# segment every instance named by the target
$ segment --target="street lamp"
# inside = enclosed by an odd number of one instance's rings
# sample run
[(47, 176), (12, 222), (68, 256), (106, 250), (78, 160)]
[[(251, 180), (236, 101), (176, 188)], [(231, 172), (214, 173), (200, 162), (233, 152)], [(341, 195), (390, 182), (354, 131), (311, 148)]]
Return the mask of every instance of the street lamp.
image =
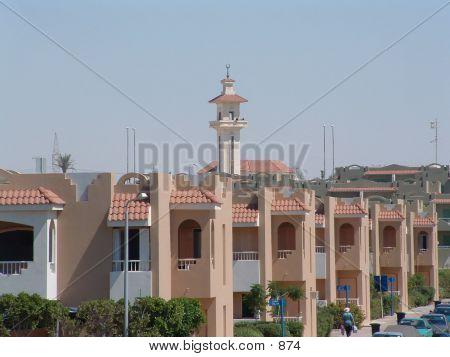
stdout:
[(123, 333), (124, 337), (128, 337), (128, 321), (129, 323), (128, 314), (128, 259), (129, 259), (128, 255), (129, 241), (128, 243), (129, 237), (129, 221), (128, 212), (129, 206), (132, 202), (141, 201), (148, 199), (148, 194), (141, 192), (133, 199), (127, 200), (125, 207), (125, 226), (124, 259), (124, 328)]

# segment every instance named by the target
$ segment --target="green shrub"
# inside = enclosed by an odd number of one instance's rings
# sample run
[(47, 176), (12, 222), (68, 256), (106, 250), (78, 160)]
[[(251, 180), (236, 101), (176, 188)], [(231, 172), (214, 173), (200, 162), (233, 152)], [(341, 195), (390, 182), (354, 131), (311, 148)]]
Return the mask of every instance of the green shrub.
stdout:
[[(282, 329), (281, 324), (272, 322), (262, 322), (262, 321), (254, 324), (257, 329), (262, 333), (264, 337), (281, 337), (282, 333)], [(285, 337), (290, 337), (291, 335), (289, 330), (285, 324)]]
[(411, 276), (408, 280), (408, 289), (409, 299), (408, 303), (410, 307), (423, 306), (428, 305), (434, 299), (435, 289), (429, 286), (425, 286), (424, 278), (421, 274), (416, 274)]
[(130, 336), (151, 336), (155, 337), (159, 336), (166, 337), (190, 337), (206, 320), (198, 300), (187, 298), (176, 298), (166, 301), (161, 298), (145, 297), (136, 299), (136, 300), (130, 311)]
[(334, 320), (334, 316), (332, 312), (326, 307), (317, 307), (317, 336), (320, 337), (328, 337), (330, 334), (333, 327)]
[(99, 299), (81, 303), (77, 315), (77, 319), (79, 320), (88, 336), (105, 337), (116, 337), (122, 335), (121, 319), (123, 319), (123, 303), (118, 302), (108, 299)]
[(439, 288), (440, 298), (442, 299), (446, 299), (450, 298), (450, 269), (440, 269), (439, 272)]
[[(333, 317), (333, 328), (339, 328), (343, 323), (342, 316), (344, 311), (345, 305), (344, 301), (343, 303), (334, 304), (332, 303), (327, 306), (327, 308)], [(350, 311), (352, 314), (356, 325), (360, 328), (362, 323), (365, 318), (365, 314), (358, 305), (353, 304), (349, 304)]]
[(235, 325), (234, 328), (234, 337), (264, 337), (260, 330), (254, 327), (248, 326), (241, 326)]
[(5, 316), (2, 328), (5, 331), (33, 330), (39, 328), (46, 329), (50, 335), (54, 335), (56, 331), (57, 320), (62, 321), (68, 317), (68, 309), (63, 306), (58, 300), (48, 300), (43, 298), (37, 294), (30, 294), (21, 292), (18, 295), (6, 294), (0, 296), (0, 316)]
[(296, 337), (302, 337), (303, 335), (304, 330), (304, 326), (302, 322), (298, 321), (288, 321), (286, 324), (286, 326), (289, 331), (291, 336)]

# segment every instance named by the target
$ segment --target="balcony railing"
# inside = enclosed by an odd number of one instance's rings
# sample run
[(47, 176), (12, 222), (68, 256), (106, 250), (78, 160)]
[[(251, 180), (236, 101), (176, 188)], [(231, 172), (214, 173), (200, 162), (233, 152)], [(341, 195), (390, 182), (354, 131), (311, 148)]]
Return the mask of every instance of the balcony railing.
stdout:
[[(128, 271), (132, 272), (143, 271), (151, 271), (151, 261), (137, 260), (129, 260), (128, 263)], [(112, 265), (112, 271), (123, 271), (125, 266), (123, 260), (113, 260)]]
[(26, 261), (4, 261), (0, 262), (0, 275), (19, 275), (21, 274), (23, 269), (27, 269), (28, 267), (28, 262)]
[(315, 252), (318, 253), (325, 253), (325, 246), (316, 246), (315, 248)]
[[(287, 321), (291, 321), (302, 322), (303, 319), (302, 316), (284, 316), (284, 319), (287, 323)], [(281, 323), (281, 317), (279, 316), (273, 316), (273, 321), (276, 323)]]
[[(359, 298), (348, 298), (349, 305), (350, 304), (360, 305), (359, 304)], [(336, 302), (338, 303), (342, 302), (345, 303), (346, 301), (346, 299), (344, 298), (336, 298)]]
[(418, 251), (419, 254), (422, 254), (428, 251), (428, 249), (426, 248), (419, 248)]
[(291, 250), (278, 250), (278, 256), (277, 254), (278, 259), (287, 259), (290, 254), (292, 254), (293, 251)]
[(393, 249), (394, 250), (395, 247), (383, 247), (383, 253), (386, 254), (390, 253)]
[(178, 259), (178, 270), (184, 271), (188, 271), (192, 269), (192, 266), (196, 265), (197, 259)]
[(242, 252), (233, 252), (233, 260), (236, 261), (255, 261), (259, 260), (259, 255), (258, 251), (246, 251)]
[(351, 250), (353, 246), (351, 245), (340, 245), (338, 249), (339, 249), (339, 253), (345, 253)]

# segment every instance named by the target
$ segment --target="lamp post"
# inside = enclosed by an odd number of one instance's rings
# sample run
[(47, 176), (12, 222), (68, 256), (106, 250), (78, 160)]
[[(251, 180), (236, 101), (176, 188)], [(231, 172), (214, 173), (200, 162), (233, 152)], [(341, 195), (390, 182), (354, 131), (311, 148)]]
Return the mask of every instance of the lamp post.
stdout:
[(128, 267), (129, 259), (128, 255), (129, 247), (129, 219), (128, 214), (129, 206), (132, 202), (141, 201), (148, 199), (148, 195), (142, 192), (137, 195), (137, 197), (127, 201), (125, 207), (125, 227), (124, 250), (124, 328), (123, 333), (124, 337), (128, 337), (128, 321), (129, 323), (128, 314)]

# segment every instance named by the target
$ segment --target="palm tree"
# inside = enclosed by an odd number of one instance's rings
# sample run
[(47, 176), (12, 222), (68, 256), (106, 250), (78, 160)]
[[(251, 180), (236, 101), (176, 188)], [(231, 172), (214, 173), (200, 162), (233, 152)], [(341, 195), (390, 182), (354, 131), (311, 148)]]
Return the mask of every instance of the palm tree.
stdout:
[(71, 154), (59, 154), (57, 158), (56, 165), (57, 166), (60, 168), (63, 173), (65, 173), (70, 169), (74, 170), (74, 161), (71, 157)]

